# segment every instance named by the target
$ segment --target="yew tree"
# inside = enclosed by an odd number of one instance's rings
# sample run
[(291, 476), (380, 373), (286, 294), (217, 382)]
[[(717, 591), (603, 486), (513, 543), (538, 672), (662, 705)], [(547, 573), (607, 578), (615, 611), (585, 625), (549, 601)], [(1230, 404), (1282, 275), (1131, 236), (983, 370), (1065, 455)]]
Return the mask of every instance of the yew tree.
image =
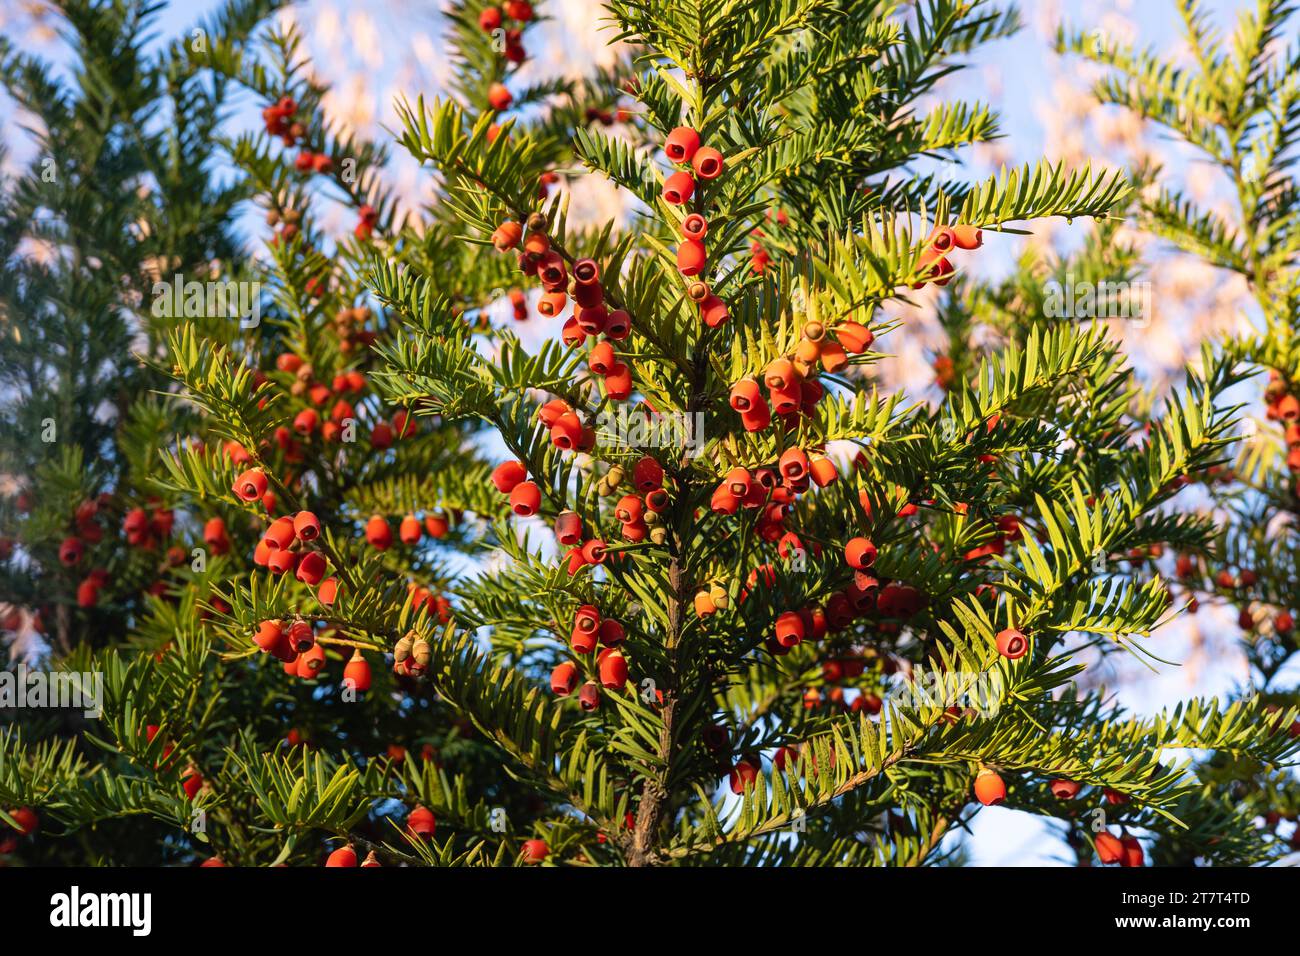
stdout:
[[(1002, 135), (991, 110), (953, 95), (969, 52), (1017, 30), (1017, 13), (989, 2), (836, 0), (610, 0), (590, 28), (618, 47), (615, 65), (579, 80), (544, 80), (526, 67), (542, 5), (457, 0), (445, 32), (455, 80), (445, 95), (401, 99), (393, 143), (371, 143), (328, 122), (293, 29), (247, 26), (257, 43), (216, 41), (176, 56), (250, 92), (263, 110), (256, 132), (209, 131), (266, 222), (258, 252), (230, 251), (231, 268), (261, 282), (261, 321), (138, 312), (157, 346), (139, 354), (169, 427), (115, 434), (111, 461), (153, 450), (142, 485), (109, 496), (125, 518), (113, 548), (166, 550), (148, 509), (174, 512), (174, 549), (107, 648), (86, 640), (51, 657), (51, 667), (104, 673), (103, 715), (74, 733), (22, 717), (0, 739), (0, 807), (26, 810), (6, 851), (41, 858), (254, 865), (923, 865), (959, 858), (972, 816), (992, 804), (1052, 819), (1079, 863), (1258, 862), (1283, 852), (1241, 800), (1225, 762), (1283, 776), (1297, 749), (1293, 699), (1190, 700), (1152, 714), (1129, 713), (1084, 673), (1110, 654), (1138, 654), (1185, 610), (1161, 575), (1163, 556), (1220, 554), (1222, 521), (1187, 506), (1195, 482), (1227, 464), (1239, 423), (1233, 395), (1250, 372), (1240, 351), (1206, 349), (1180, 386), (1153, 398), (1106, 325), (1047, 307), (1046, 276), (1126, 276), (1141, 267), (1113, 231), (1137, 200), (1129, 173), (1039, 163), (963, 176), (968, 148)], [(932, 387), (910, 393), (880, 372), (893, 346), (916, 332), (912, 306), (935, 311), (949, 336)], [(1084, 239), (1075, 252), (982, 280), (981, 258), (1010, 255), (1032, 224), (1063, 216)], [(427, 169), (434, 198), (413, 210), (384, 187), (381, 166), (397, 149)], [(356, 212), (351, 236), (328, 236), (318, 213), (329, 202)], [(631, 213), (606, 220), (590, 201), (592, 181), (617, 193)], [(10, 561), (27, 558), (28, 524)]]

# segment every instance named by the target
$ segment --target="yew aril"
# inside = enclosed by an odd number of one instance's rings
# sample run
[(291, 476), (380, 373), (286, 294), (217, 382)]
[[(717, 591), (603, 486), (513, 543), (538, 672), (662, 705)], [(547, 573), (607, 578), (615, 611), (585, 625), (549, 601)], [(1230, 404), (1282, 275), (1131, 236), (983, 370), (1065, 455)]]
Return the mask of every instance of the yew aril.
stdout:
[(363, 692), (370, 690), (372, 679), (371, 668), (359, 649), (355, 649), (343, 672), (343, 683), (354, 691)]
[(1001, 777), (993, 770), (983, 769), (977, 775), (974, 785), (974, 792), (977, 799), (985, 806), (997, 805), (1005, 801), (1006, 795), (1006, 786)]
[[(268, 487), (268, 479), (261, 469), (249, 469), (240, 474), (236, 479), (233, 489), (237, 496), (247, 502), (256, 501), (266, 494)], [(140, 510), (139, 514), (143, 517), (144, 513)], [(132, 515), (127, 515), (129, 520)]]
[(579, 692), (578, 697), (580, 706), (584, 711), (591, 712), (597, 710), (600, 705), (601, 698), (599, 685), (591, 681), (587, 681), (583, 686)]
[(292, 518), (292, 529), (295, 536), (302, 541), (312, 541), (319, 537), (320, 531), (320, 525), (316, 516), (311, 511), (300, 511)]
[(407, 829), (414, 836), (421, 839), (431, 839), (436, 831), (436, 819), (432, 811), (423, 806), (417, 806), (412, 810), (407, 819)]
[(726, 322), (729, 318), (729, 312), (724, 302), (717, 295), (709, 294), (699, 302), (700, 316), (705, 325), (711, 328), (717, 328)]
[(284, 516), (273, 521), (264, 534), (264, 539), (275, 548), (289, 548), (295, 540), (295, 523), (293, 517)]
[(1028, 640), (1022, 632), (1014, 628), (1007, 628), (997, 634), (996, 639), (997, 648), (1000, 654), (1010, 660), (1016, 660), (1024, 656), (1029, 647)]
[(357, 854), (350, 844), (339, 848), (330, 853), (324, 865), (328, 868), (337, 868), (358, 867), (358, 861)]
[(701, 138), (698, 132), (692, 128), (686, 127), (677, 127), (671, 131), (665, 139), (664, 152), (668, 159), (675, 163), (690, 163), (700, 147)]
[(523, 481), (515, 485), (510, 493), (509, 500), (510, 507), (514, 514), (520, 517), (530, 517), (536, 514), (541, 505), (541, 492), (539, 486), (531, 481)]
[(754, 758), (743, 758), (735, 764), (729, 775), (729, 785), (734, 795), (740, 795), (752, 787), (757, 778), (760, 769), (758, 761)]
[(703, 271), (707, 258), (707, 253), (703, 242), (697, 239), (686, 239), (679, 245), (676, 256), (678, 270), (683, 276), (692, 277), (698, 275)]
[(297, 565), (296, 578), (309, 586), (316, 586), (321, 580), (328, 569), (328, 563), (323, 554), (318, 551), (310, 551), (303, 554)]
[(708, 223), (704, 216), (697, 213), (693, 213), (686, 216), (681, 224), (680, 231), (683, 239), (701, 241), (706, 237), (708, 230)]
[(680, 170), (668, 177), (664, 183), (662, 191), (662, 197), (664, 201), (672, 205), (679, 205), (688, 202), (694, 193), (695, 185), (695, 180), (690, 174)]
[(365, 536), (368, 543), (377, 550), (383, 551), (388, 549), (392, 543), (392, 530), (386, 518), (380, 515), (372, 515), (368, 520), (365, 527)]
[(609, 338), (618, 341), (625, 339), (630, 332), (631, 323), (630, 315), (620, 308), (609, 313), (605, 323), (604, 332)]
[(778, 468), (784, 480), (793, 481), (801, 479), (808, 474), (809, 462), (807, 455), (802, 449), (795, 447), (786, 450), (779, 459)]
[(959, 248), (965, 250), (972, 250), (982, 246), (983, 238), (981, 229), (972, 225), (958, 225), (951, 228), (952, 242)]
[(1061, 778), (1050, 781), (1049, 788), (1054, 797), (1061, 800), (1069, 800), (1078, 794), (1081, 789), (1081, 784), (1071, 780)]
[(553, 669), (550, 679), (550, 685), (552, 692), (561, 697), (567, 697), (572, 693), (577, 684), (579, 673), (577, 666), (573, 661), (563, 661)]
[(620, 651), (613, 649), (605, 649), (598, 658), (598, 670), (602, 686), (608, 689), (620, 689), (624, 687), (628, 678), (628, 667), (625, 657)]
[(775, 636), (778, 643), (785, 648), (791, 648), (799, 644), (805, 638), (805, 628), (803, 618), (796, 612), (784, 612), (777, 617), (775, 624)]
[(711, 147), (702, 147), (696, 151), (691, 161), (692, 167), (700, 180), (709, 181), (718, 178), (724, 170), (725, 163), (723, 155), (717, 150)]
[[(527, 470), (522, 462), (512, 460), (501, 463), (492, 472), (491, 479), (498, 491), (503, 494), (510, 494), (516, 486), (527, 478)], [(553, 421), (549, 423), (543, 417), (543, 423), (549, 426)]]
[(276, 548), (270, 551), (266, 565), (271, 572), (278, 576), (293, 570), (297, 565), (299, 558), (297, 553), (285, 548)]
[(400, 523), (398, 535), (402, 543), (409, 546), (418, 543), (423, 533), (423, 529), (419, 520), (412, 514), (406, 514)]

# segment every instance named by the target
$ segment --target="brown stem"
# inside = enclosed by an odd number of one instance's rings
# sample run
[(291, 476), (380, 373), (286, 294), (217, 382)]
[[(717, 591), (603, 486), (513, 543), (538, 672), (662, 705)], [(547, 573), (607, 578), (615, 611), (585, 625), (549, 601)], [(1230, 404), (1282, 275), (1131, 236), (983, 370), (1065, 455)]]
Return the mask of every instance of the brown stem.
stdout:
[[(665, 641), (668, 686), (663, 690), (662, 721), (658, 750), (663, 765), (657, 776), (646, 780), (643, 786), (634, 828), (626, 849), (626, 861), (629, 866), (639, 867), (659, 863), (657, 848), (662, 822), (670, 801), (668, 783), (676, 742), (675, 715), (680, 693), (678, 655), (684, 624), (684, 612), (691, 599), (689, 594), (690, 578), (683, 567), (685, 543), (690, 541), (694, 515), (688, 482), (690, 463), (689, 452), (685, 449), (674, 470), (677, 496), (673, 506), (677, 520), (673, 523), (674, 531), (670, 544), (672, 557), (668, 569), (670, 591), (666, 608), (668, 625)], [(707, 347), (701, 342), (690, 370), (691, 386), (686, 406), (687, 416), (693, 416), (706, 401)]]
[[(643, 787), (634, 828), (626, 853), (627, 865), (635, 868), (657, 863), (656, 844), (669, 796), (667, 782), (674, 746), (674, 716), (677, 700), (676, 686), (671, 686), (664, 691), (662, 710), (662, 726), (659, 739), (659, 752), (664, 764), (658, 776), (647, 780)], [(675, 678), (677, 648), (681, 632), (681, 618), (684, 601), (684, 578), (677, 555), (675, 553), (669, 567), (670, 596), (667, 607), (669, 630), (667, 647), (668, 657), (668, 673)]]

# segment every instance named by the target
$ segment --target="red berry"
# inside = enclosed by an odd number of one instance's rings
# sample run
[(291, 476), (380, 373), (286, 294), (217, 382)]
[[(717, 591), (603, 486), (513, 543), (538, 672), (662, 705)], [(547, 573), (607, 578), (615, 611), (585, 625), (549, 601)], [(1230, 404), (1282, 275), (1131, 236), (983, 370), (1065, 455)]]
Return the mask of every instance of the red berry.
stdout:
[(1142, 867), (1145, 863), (1144, 852), (1141, 844), (1135, 836), (1127, 835), (1120, 840), (1123, 848), (1122, 867)]
[(576, 414), (568, 412), (558, 418), (550, 430), (550, 437), (553, 445), (563, 450), (575, 449), (580, 443), (582, 435), (582, 423)]
[(306, 679), (311, 679), (316, 677), (322, 669), (325, 663), (325, 652), (323, 646), (317, 643), (299, 655), (296, 672), (299, 677)]
[(877, 556), (877, 549), (871, 541), (862, 537), (854, 537), (845, 546), (845, 557), (848, 564), (856, 570), (865, 570), (873, 565)]
[(675, 163), (690, 163), (700, 146), (701, 139), (697, 131), (688, 127), (677, 127), (669, 133), (665, 140), (664, 152), (668, 159)]
[(668, 177), (664, 183), (662, 190), (662, 197), (664, 201), (672, 205), (680, 205), (689, 201), (694, 193), (695, 181), (691, 175), (683, 171), (679, 171)]
[(798, 481), (807, 475), (809, 466), (809, 461), (805, 452), (797, 447), (789, 449), (781, 455), (778, 465), (779, 470), (782, 476), (787, 482)]
[(555, 535), (560, 544), (569, 546), (577, 544), (582, 539), (582, 521), (580, 516), (572, 511), (564, 511), (555, 520)]
[(265, 653), (274, 653), (287, 639), (279, 621), (265, 621), (260, 624), (257, 634), (253, 638), (255, 644)]
[(325, 865), (327, 868), (332, 867), (358, 867), (358, 861), (356, 853), (352, 846), (349, 844), (334, 850), (327, 858)]
[(364, 692), (370, 690), (372, 677), (370, 665), (357, 648), (343, 670), (343, 683), (358, 692)]
[(297, 620), (289, 627), (288, 638), (290, 645), (295, 652), (302, 652), (308, 650), (314, 645), (315, 641), (314, 633), (311, 625), (303, 620)]
[(811, 477), (818, 487), (826, 487), (838, 480), (839, 474), (833, 461), (825, 457), (821, 457), (812, 462), (810, 470)]
[(580, 705), (584, 711), (592, 712), (598, 709), (600, 705), (600, 690), (598, 685), (594, 682), (588, 681), (581, 689), (578, 696)]
[(707, 252), (704, 243), (697, 239), (686, 239), (679, 246), (677, 252), (677, 269), (683, 276), (692, 277), (699, 275), (704, 269), (707, 259)]
[(338, 590), (338, 584), (337, 579), (333, 577), (321, 582), (317, 591), (317, 597), (321, 604), (328, 606), (333, 605), (336, 599)]
[(598, 659), (598, 668), (602, 686), (608, 689), (620, 689), (626, 684), (628, 676), (628, 668), (626, 660), (620, 651), (612, 649), (606, 649)]
[(708, 230), (708, 223), (704, 216), (697, 213), (693, 213), (686, 216), (681, 225), (680, 230), (683, 238), (689, 240), (702, 240), (706, 237)]
[(263, 538), (276, 548), (288, 548), (293, 543), (295, 536), (295, 529), (294, 520), (286, 515), (273, 521)]
[(379, 515), (373, 515), (367, 522), (365, 529), (365, 536), (370, 545), (380, 551), (386, 550), (392, 545), (392, 531), (386, 519)]
[(649, 456), (645, 456), (636, 463), (633, 470), (633, 483), (637, 490), (643, 493), (647, 493), (663, 487), (664, 470), (657, 460)]
[(1100, 861), (1104, 864), (1111, 864), (1120, 862), (1124, 855), (1124, 847), (1120, 839), (1103, 830), (1095, 836), (1095, 848)]
[(710, 147), (701, 147), (695, 154), (691, 162), (696, 175), (702, 180), (708, 181), (715, 179), (721, 175), (724, 169), (724, 158), (719, 151)]
[(805, 630), (803, 618), (797, 612), (785, 612), (777, 617), (775, 628), (776, 640), (782, 647), (790, 648), (799, 644), (805, 638)]
[(420, 522), (412, 515), (408, 513), (402, 520), (399, 526), (399, 536), (404, 545), (415, 545), (420, 539), (422, 535), (422, 528)]
[(577, 665), (571, 661), (563, 661), (553, 669), (550, 680), (551, 689), (557, 696), (566, 697), (570, 695), (575, 687), (579, 676)]
[(293, 518), (292, 525), (294, 533), (300, 540), (311, 541), (319, 537), (320, 531), (319, 521), (311, 511), (301, 511)]
[(418, 806), (413, 809), (408, 817), (407, 826), (411, 834), (423, 839), (432, 838), (436, 831), (436, 820), (434, 814), (424, 806)]
[(982, 245), (982, 230), (972, 225), (956, 225), (950, 231), (953, 243), (959, 248), (965, 250), (970, 250), (978, 248)]
[(874, 334), (866, 327), (856, 322), (846, 321), (835, 328), (835, 336), (840, 345), (849, 353), (858, 354), (867, 350), (874, 341)]
[(1080, 783), (1065, 779), (1057, 779), (1050, 782), (1049, 788), (1052, 793), (1057, 799), (1066, 800), (1072, 799), (1080, 791), (1081, 787)]
[(544, 840), (536, 839), (531, 839), (523, 843), (521, 851), (522, 858), (525, 863), (534, 864), (540, 863), (548, 857), (549, 851), (548, 845)]
[(324, 576), (328, 568), (328, 564), (324, 556), (318, 551), (305, 552), (297, 565), (296, 578), (309, 586), (316, 586)]
[(89, 577), (79, 583), (76, 595), (78, 607), (89, 608), (97, 606), (100, 586), (97, 578)]
[(607, 647), (613, 647), (622, 643), (625, 639), (625, 630), (619, 621), (612, 619), (606, 619), (601, 621), (598, 634), (600, 643)]
[(736, 763), (729, 775), (729, 786), (733, 793), (739, 795), (751, 788), (758, 775), (759, 768), (755, 758), (743, 758)]
[(524, 481), (515, 485), (510, 494), (509, 504), (515, 515), (522, 517), (529, 517), (536, 514), (540, 506), (541, 500), (541, 494), (539, 486), (531, 481)]
[(220, 555), (229, 550), (229, 543), (226, 526), (223, 519), (218, 516), (210, 519), (205, 523), (203, 535), (205, 545), (215, 554)]
[(203, 785), (204, 781), (198, 771), (191, 766), (184, 775), (181, 782), (182, 788), (188, 799), (193, 800)]
[(1006, 797), (1006, 786), (1001, 777), (995, 772), (988, 769), (983, 769), (977, 775), (974, 786), (974, 792), (977, 799), (985, 806), (992, 806), (1002, 803)]
[(281, 575), (295, 568), (299, 559), (299, 554), (286, 548), (275, 548), (270, 553), (267, 560), (267, 567), (275, 575)]
[(81, 540), (73, 535), (64, 539), (59, 549), (59, 558), (62, 564), (70, 567), (80, 562), (84, 552), (84, 546)]
[(500, 112), (509, 108), (513, 101), (513, 97), (508, 88), (500, 83), (493, 83), (489, 89), (488, 94), (488, 100), (489, 104), (495, 111)]
[(315, 430), (319, 422), (319, 417), (317, 413), (314, 409), (308, 408), (298, 413), (293, 422), (293, 426), (294, 430), (303, 435), (309, 435)]
[(32, 834), (39, 828), (39, 818), (36, 812), (30, 808), (25, 806), (8, 811), (8, 815), (13, 819), (19, 834), (25, 836)]
[(500, 493), (505, 494), (510, 494), (516, 486), (527, 479), (527, 470), (521, 461), (506, 461), (497, 466), (492, 473), (491, 479)]
[[(259, 469), (249, 469), (240, 474), (234, 483), (233, 490), (243, 501), (250, 502), (260, 499), (267, 491), (268, 483), (266, 475)], [(143, 511), (139, 511), (139, 515), (143, 516)], [(127, 515), (129, 520), (132, 515)]]
[(1027, 639), (1021, 631), (1013, 628), (1007, 628), (997, 634), (996, 639), (997, 649), (1001, 655), (1011, 660), (1016, 660), (1024, 656), (1029, 647)]

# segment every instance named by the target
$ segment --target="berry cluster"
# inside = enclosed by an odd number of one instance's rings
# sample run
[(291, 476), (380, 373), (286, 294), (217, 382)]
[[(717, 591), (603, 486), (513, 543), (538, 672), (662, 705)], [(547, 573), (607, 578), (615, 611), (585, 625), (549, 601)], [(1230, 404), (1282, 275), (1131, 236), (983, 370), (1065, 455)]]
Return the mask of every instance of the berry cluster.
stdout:
[(941, 286), (947, 285), (955, 269), (947, 257), (954, 250), (973, 250), (979, 248), (983, 243), (982, 230), (972, 225), (951, 226), (938, 226), (931, 232), (920, 258), (920, 265), (925, 268), (922, 281), (913, 284), (913, 289), (922, 289), (929, 281)]
[(815, 413), (816, 404), (825, 395), (825, 387), (815, 378), (818, 361), (827, 373), (839, 372), (848, 364), (847, 354), (860, 354), (869, 349), (875, 338), (870, 329), (854, 321), (843, 321), (833, 331), (834, 340), (828, 339), (825, 326), (817, 320), (804, 324), (800, 343), (791, 354), (774, 360), (764, 369), (762, 385), (768, 390), (765, 397), (757, 379), (750, 377), (743, 378), (732, 386), (729, 398), (731, 408), (740, 414), (743, 427), (750, 432), (763, 431), (771, 425), (773, 414), (788, 427), (795, 427), (800, 415), (811, 418)]
[(297, 117), (299, 106), (294, 97), (284, 96), (275, 103), (264, 108), (261, 113), (266, 132), (270, 135), (280, 137), (284, 146), (293, 148), (306, 133), (305, 125)]
[(494, 34), (503, 30), (502, 37), (505, 43), (501, 53), (509, 63), (516, 65), (522, 64), (527, 59), (522, 40), (522, 29), (518, 27), (503, 29), (506, 20), (512, 20), (524, 25), (534, 19), (534, 11), (531, 4), (523, 0), (507, 0), (499, 6), (489, 6), (480, 13), (478, 21), (480, 27), (485, 33)]
[[(584, 605), (576, 611), (570, 635), (570, 647), (581, 661), (565, 660), (553, 669), (550, 681), (551, 690), (558, 696), (567, 697), (573, 693), (583, 670), (591, 674), (593, 653), (595, 679), (589, 677), (578, 692), (579, 703), (584, 711), (594, 711), (600, 707), (600, 688), (617, 691), (623, 689), (628, 679), (628, 664), (620, 648), (626, 637), (622, 624), (614, 618), (603, 618), (598, 608), (593, 605)], [(597, 644), (604, 648), (597, 654)]]

